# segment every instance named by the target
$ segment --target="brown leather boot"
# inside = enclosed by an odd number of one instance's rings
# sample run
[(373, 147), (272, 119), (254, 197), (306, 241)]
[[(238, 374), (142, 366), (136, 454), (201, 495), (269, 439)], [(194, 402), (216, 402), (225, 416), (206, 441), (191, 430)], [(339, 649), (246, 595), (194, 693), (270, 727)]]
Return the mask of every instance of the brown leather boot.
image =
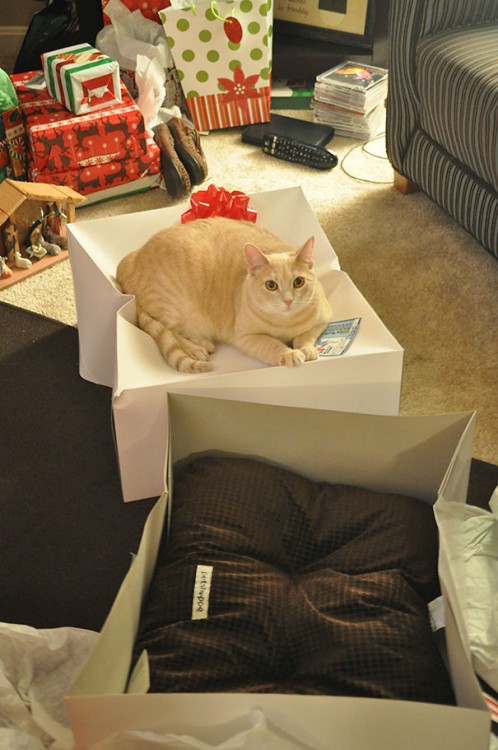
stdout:
[(195, 127), (184, 117), (173, 117), (167, 123), (174, 140), (175, 149), (180, 159), (184, 165), (189, 175), (192, 186), (202, 183), (206, 178), (208, 174), (208, 169), (206, 159), (200, 141), (199, 135)]
[(154, 130), (154, 138), (161, 151), (161, 164), (163, 177), (167, 192), (173, 197), (177, 197), (189, 192), (191, 189), (191, 181), (189, 175), (176, 150), (172, 134), (167, 124), (161, 122)]

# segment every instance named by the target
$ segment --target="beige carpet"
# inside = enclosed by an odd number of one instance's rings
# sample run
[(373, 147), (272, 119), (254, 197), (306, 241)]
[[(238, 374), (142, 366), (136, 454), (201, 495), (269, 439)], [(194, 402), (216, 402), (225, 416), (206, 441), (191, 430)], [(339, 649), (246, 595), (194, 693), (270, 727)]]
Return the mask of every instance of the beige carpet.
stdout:
[[(340, 156), (340, 165), (332, 171), (320, 172), (273, 159), (255, 147), (241, 143), (240, 127), (203, 136), (202, 142), (208, 159), (209, 176), (202, 188), (210, 184), (251, 193), (300, 185), (339, 258), (340, 264), (406, 351), (400, 412), (404, 414), (428, 414), (476, 409), (478, 417), (473, 456), (498, 465), (498, 343), (498, 262), (421, 192), (404, 197), (391, 186), (392, 172), (385, 158), (382, 138), (366, 146), (347, 138), (334, 138), (329, 147)], [(0, 299), (76, 326), (70, 261), (65, 261), (0, 293)], [(157, 190), (77, 210), (77, 221), (168, 206), (175, 202), (162, 190)], [(285, 113), (307, 119), (308, 113)]]

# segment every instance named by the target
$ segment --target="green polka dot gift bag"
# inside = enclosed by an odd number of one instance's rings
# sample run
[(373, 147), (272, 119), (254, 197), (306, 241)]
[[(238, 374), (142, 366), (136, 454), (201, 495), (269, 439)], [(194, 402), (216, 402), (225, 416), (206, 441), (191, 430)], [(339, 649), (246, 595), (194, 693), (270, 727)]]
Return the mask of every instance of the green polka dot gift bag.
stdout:
[(160, 11), (160, 16), (192, 119), (198, 130), (212, 130), (268, 121), (270, 116), (272, 26), (273, 11), (272, 0), (216, 0), (210, 4), (200, 3), (180, 8), (172, 6)]

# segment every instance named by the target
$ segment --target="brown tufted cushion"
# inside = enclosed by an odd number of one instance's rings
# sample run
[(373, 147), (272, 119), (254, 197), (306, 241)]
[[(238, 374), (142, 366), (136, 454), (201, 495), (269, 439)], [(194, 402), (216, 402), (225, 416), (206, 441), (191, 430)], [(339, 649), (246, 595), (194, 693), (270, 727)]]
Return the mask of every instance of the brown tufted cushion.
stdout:
[[(292, 472), (251, 458), (199, 456), (176, 470), (169, 538), (164, 537), (150, 591), (143, 609), (134, 657), (138, 657), (144, 648), (149, 652), (152, 692), (241, 691), (369, 696), (450, 703), (454, 700), (449, 679), (434, 642), (427, 615), (427, 602), (439, 594), (437, 571), (437, 529), (431, 507), (420, 500), (347, 486), (313, 482)], [(196, 565), (213, 565), (208, 618), (191, 620)]]

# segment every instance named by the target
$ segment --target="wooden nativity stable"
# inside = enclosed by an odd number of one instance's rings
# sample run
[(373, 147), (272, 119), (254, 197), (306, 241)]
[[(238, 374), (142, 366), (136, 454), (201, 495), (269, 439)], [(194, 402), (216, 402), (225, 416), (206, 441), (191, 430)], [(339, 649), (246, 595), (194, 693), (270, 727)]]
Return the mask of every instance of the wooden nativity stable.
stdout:
[[(67, 249), (65, 241), (65, 224), (75, 221), (75, 207), (87, 199), (83, 196), (67, 186), (57, 186), (47, 183), (33, 183), (7, 179), (0, 183), (0, 256), (2, 260), (0, 270), (0, 290), (67, 257)], [(47, 233), (42, 231), (42, 226), (53, 235), (48, 239), (53, 239), (57, 244), (55, 251), (43, 252), (41, 246), (38, 254), (33, 248), (34, 236), (37, 235), (43, 245), (48, 246), (43, 237), (47, 238)]]

